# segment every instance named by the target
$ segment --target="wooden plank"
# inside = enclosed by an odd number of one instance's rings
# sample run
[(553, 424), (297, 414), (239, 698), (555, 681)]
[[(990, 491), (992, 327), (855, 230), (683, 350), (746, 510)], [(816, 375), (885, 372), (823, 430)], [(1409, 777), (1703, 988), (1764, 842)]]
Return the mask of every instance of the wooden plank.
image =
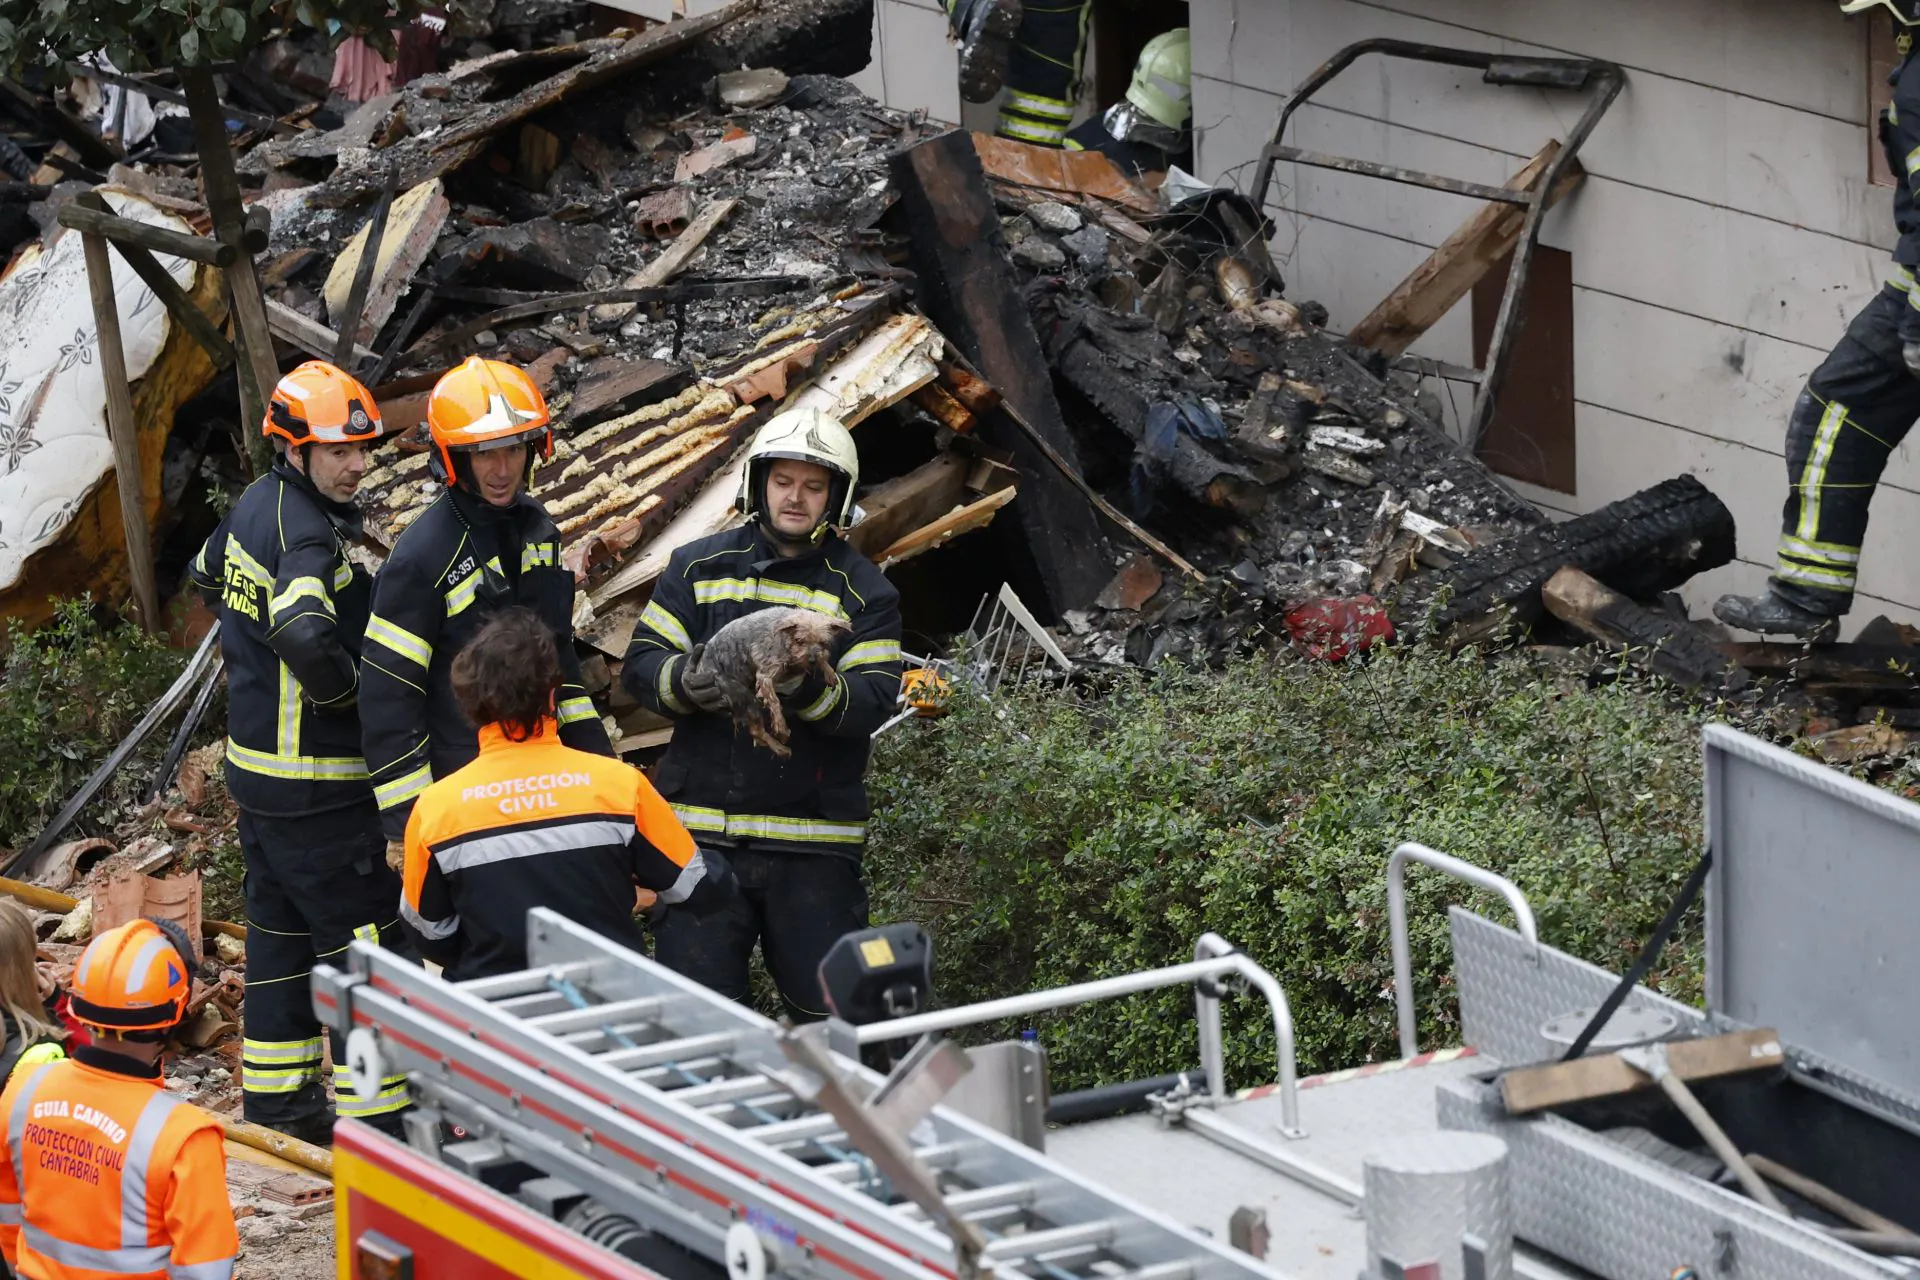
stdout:
[[(1654, 1081), (1613, 1053), (1509, 1071), (1501, 1079), (1502, 1095), (1508, 1114), (1520, 1115), (1587, 1100), (1605, 1098), (1655, 1088)], [(1688, 1083), (1781, 1066), (1785, 1059), (1776, 1030), (1757, 1029), (1670, 1043), (1666, 1046), (1671, 1073)]]
[(874, 561), (882, 570), (943, 545), (951, 539), (989, 524), (1000, 509), (1012, 502), (1017, 495), (1017, 489), (1009, 486), (957, 509), (889, 545)]
[[(270, 333), (300, 348), (316, 359), (331, 360), (338, 340), (334, 331), (274, 299), (265, 299), (264, 313)], [(352, 348), (352, 358), (356, 362), (378, 360), (377, 353), (357, 342)], [(268, 384), (269, 392), (273, 384)]]
[[(1049, 368), (1004, 247), (999, 218), (969, 134), (955, 130), (894, 154), (890, 163), (911, 237), (910, 245), (927, 316), (972, 365), (1075, 474), (1079, 470), (1077, 452), (1060, 412)], [(983, 419), (976, 433), (991, 446), (1009, 451), (1030, 499), (1018, 505), (1016, 527), (1000, 540), (1021, 596), (1049, 617), (1090, 603), (1109, 575), (1103, 539), (1091, 504), (1006, 415), (997, 412)]]
[[(1350, 340), (1396, 358), (1468, 293), (1480, 279), (1517, 245), (1526, 216), (1524, 207), (1487, 201), (1421, 265), (1348, 334)], [(1561, 148), (1557, 140), (1549, 142), (1504, 186), (1515, 191), (1533, 191)], [(1549, 195), (1549, 205), (1555, 204), (1578, 185), (1584, 175), (1576, 160)]]
[(1613, 647), (1627, 649), (1635, 663), (1692, 688), (1719, 687), (1738, 674), (1735, 666), (1702, 631), (1670, 614), (1646, 608), (1575, 567), (1569, 565), (1557, 571), (1540, 590), (1547, 611), (1579, 631)]
[(83, 245), (98, 337), (101, 376), (104, 382), (109, 433), (115, 457), (115, 481), (119, 494), (130, 575), (142, 625), (151, 633), (157, 631), (160, 623), (156, 578), (142, 485), (143, 472), (112, 275), (112, 262), (105, 237), (83, 232)]
[[(112, 240), (113, 248), (154, 292), (166, 307), (170, 316), (184, 327), (206, 352), (216, 369), (223, 370), (236, 361), (236, 352), (219, 328), (189, 296), (148, 250), (140, 245)], [(101, 199), (94, 193), (85, 193), (74, 200)]]
[[(628, 279), (625, 288), (658, 288), (677, 275), (709, 236), (738, 204), (737, 200), (729, 198), (710, 202), (661, 254)], [(593, 307), (590, 316), (595, 325), (621, 322), (634, 311), (636, 303), (620, 302)]]
[(869, 558), (962, 502), (970, 461), (957, 453), (944, 452), (905, 475), (885, 483), (867, 495), (861, 504), (867, 516), (847, 533), (847, 541)]

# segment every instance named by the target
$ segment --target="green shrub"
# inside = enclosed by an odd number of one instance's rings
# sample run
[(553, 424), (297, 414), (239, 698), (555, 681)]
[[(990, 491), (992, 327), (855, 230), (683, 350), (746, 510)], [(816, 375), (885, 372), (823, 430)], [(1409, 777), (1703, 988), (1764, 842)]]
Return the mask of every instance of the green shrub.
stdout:
[[(1487, 658), (1414, 647), (1343, 665), (1252, 658), (1210, 675), (1167, 667), (1087, 701), (1032, 690), (961, 699), (949, 718), (892, 731), (878, 749), (869, 868), (877, 919), (919, 919), (933, 932), (940, 1000), (951, 1004), (1183, 961), (1201, 932), (1217, 932), (1277, 974), (1293, 1005), (1303, 1074), (1397, 1055), (1384, 885), (1385, 859), (1397, 843), (1415, 840), (1510, 876), (1531, 899), (1544, 940), (1616, 971), (1622, 969), (1668, 905), (1700, 851), (1699, 727), (1706, 713), (1627, 671), (1597, 688), (1526, 653)], [(1190, 990), (1175, 990), (1037, 1020), (1060, 1090), (1198, 1066)], [(1506, 908), (1447, 878), (1414, 867), (1407, 878), (1423, 1046), (1458, 1042), (1444, 904), (1459, 901), (1501, 920)], [(1243, 1086), (1275, 1075), (1263, 1002), (1242, 998), (1227, 1002), (1228, 1073)], [(1701, 954), (1697, 914), (1668, 950), (1653, 980), (1678, 998), (1698, 998)]]
[[(61, 601), (52, 620), (29, 633), (10, 620), (0, 695), (0, 845), (17, 848), (35, 836), (71, 793), (91, 774), (178, 676), (188, 657), (132, 625), (105, 625), (88, 598)], [(155, 774), (171, 735), (157, 731), (116, 775), (86, 816), (101, 815), (138, 796)], [(220, 726), (225, 718), (216, 706), (205, 723)]]

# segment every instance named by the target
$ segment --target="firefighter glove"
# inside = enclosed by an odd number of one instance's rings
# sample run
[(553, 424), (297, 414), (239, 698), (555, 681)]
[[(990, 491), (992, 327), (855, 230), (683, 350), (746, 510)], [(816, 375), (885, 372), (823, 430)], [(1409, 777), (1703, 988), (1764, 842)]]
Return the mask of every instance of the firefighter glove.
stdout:
[(385, 860), (390, 870), (396, 873), (401, 873), (404, 869), (405, 845), (403, 840), (389, 840), (386, 845)]
[(699, 710), (712, 714), (723, 714), (730, 708), (717, 677), (711, 670), (695, 668), (695, 664), (690, 660), (689, 669), (682, 674), (680, 682), (688, 701)]

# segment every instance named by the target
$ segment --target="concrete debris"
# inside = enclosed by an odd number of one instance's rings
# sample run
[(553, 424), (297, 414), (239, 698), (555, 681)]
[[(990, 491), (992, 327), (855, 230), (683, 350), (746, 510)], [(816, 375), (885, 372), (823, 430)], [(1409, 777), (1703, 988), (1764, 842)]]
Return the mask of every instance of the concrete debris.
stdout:
[(770, 105), (786, 93), (790, 83), (788, 75), (773, 67), (725, 72), (716, 78), (716, 90), (721, 105), (730, 109), (749, 110)]

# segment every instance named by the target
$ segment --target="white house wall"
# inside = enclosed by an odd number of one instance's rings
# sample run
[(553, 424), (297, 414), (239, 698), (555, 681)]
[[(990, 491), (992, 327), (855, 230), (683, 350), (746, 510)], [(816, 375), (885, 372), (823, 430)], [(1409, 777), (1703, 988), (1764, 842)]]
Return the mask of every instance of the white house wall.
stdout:
[[(1580, 155), (1589, 179), (1547, 222), (1543, 242), (1571, 252), (1574, 284), (1577, 494), (1528, 493), (1564, 513), (1587, 511), (1688, 469), (1728, 502), (1738, 521), (1740, 561), (1689, 586), (1696, 609), (1724, 590), (1758, 588), (1770, 566), (1784, 489), (1783, 425), (1799, 386), (1880, 282), (1892, 238), (1889, 189), (1869, 185), (1865, 29), (1820, 0), (1753, 0), (1734, 9), (1716, 0), (1191, 0), (1197, 164), (1203, 177), (1245, 187), (1286, 92), (1346, 44), (1381, 36), (1499, 52), (1612, 59), (1628, 71), (1627, 87)], [(1583, 110), (1586, 95), (1484, 86), (1476, 72), (1372, 57), (1347, 70), (1295, 116), (1290, 143), (1496, 184), (1506, 180), (1550, 137), (1564, 136)], [(1291, 296), (1325, 302), (1338, 329), (1354, 324), (1473, 210), (1470, 200), (1291, 164), (1278, 168), (1270, 205)], [(1895, 459), (1874, 509), (1857, 616), (1920, 618), (1920, 560), (1903, 549), (1920, 531), (1920, 469), (1911, 444)], [(1414, 354), (1471, 364), (1471, 315), (1464, 301), (1414, 348)], [(1464, 406), (1471, 388), (1441, 386)]]

